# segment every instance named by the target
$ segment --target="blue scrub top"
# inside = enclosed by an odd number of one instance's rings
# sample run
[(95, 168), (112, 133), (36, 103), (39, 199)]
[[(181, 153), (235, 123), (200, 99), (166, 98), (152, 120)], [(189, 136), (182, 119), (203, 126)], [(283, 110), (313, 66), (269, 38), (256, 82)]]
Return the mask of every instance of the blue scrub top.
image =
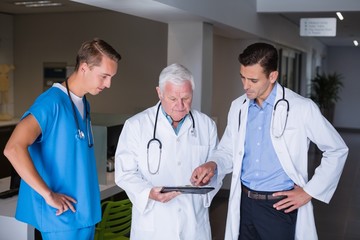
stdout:
[(80, 128), (85, 133), (85, 139), (80, 139), (77, 135), (77, 126), (73, 114), (72, 106), (67, 94), (58, 88), (52, 87), (37, 98), (35, 102), (24, 115), (23, 118), (30, 114), (32, 114), (38, 122), (42, 132), (38, 139), (29, 147), (30, 154), (36, 168), (42, 178), (53, 192), (62, 193), (75, 198), (78, 203), (74, 204), (76, 211), (74, 214), (70, 209), (59, 216), (55, 216), (56, 209), (48, 205), (41, 196), (23, 181), (21, 183), (16, 214), (16, 219), (32, 225), (36, 228), (43, 232), (63, 231), (96, 225), (101, 219), (100, 195), (94, 150), (88, 146), (88, 138), (87, 134), (91, 131), (86, 131), (86, 119), (83, 119), (76, 108), (76, 113)]

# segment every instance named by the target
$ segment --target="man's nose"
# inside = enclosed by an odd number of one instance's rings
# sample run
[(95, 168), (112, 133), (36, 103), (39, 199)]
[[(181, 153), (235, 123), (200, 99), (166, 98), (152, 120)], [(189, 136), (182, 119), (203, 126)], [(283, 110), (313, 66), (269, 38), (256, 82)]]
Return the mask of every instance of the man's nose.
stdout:
[(184, 105), (184, 101), (181, 99), (180, 98), (177, 102), (178, 106), (183, 107)]
[(104, 81), (104, 85), (106, 88), (110, 88), (111, 84), (111, 78), (109, 78)]
[(244, 80), (242, 81), (243, 85), (243, 89), (246, 90), (250, 88), (250, 85), (247, 80)]

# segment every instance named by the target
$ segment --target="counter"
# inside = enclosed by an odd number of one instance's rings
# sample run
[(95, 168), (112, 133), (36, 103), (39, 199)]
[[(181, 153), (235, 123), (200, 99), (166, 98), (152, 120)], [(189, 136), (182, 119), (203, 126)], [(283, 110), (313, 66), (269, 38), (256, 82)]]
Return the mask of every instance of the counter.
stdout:
[(14, 119), (6, 121), (0, 121), (0, 127), (9, 126), (16, 125), (20, 120), (21, 119), (14, 118)]
[[(16, 220), (14, 217), (16, 208), (17, 200), (17, 195), (9, 198), (4, 199), (0, 199), (0, 240), (35, 240), (34, 228), (32, 226)], [(122, 189), (117, 186), (114, 181), (114, 172), (110, 172), (112, 173), (107, 173), (106, 180), (106, 184), (99, 185), (102, 200), (112, 196), (122, 191)], [(10, 177), (0, 179), (0, 191), (4, 191), (9, 189), (10, 183)]]

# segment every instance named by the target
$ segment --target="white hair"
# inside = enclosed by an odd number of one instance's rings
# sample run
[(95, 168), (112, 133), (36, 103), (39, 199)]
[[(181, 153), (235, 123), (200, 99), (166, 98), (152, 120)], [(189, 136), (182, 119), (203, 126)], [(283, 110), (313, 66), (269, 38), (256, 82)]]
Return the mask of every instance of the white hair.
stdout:
[(191, 72), (185, 67), (183, 65), (176, 63), (175, 63), (168, 66), (161, 71), (159, 78), (159, 87), (162, 93), (166, 82), (167, 83), (168, 82), (172, 83), (176, 85), (182, 85), (185, 81), (190, 81), (192, 88), (193, 92), (195, 88), (195, 86), (193, 76)]

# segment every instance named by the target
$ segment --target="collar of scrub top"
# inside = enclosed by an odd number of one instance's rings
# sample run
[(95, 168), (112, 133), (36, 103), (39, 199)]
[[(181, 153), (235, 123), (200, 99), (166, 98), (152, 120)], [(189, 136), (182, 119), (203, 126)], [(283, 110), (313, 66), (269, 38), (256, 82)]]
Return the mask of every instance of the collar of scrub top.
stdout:
[[(175, 128), (174, 129), (174, 130), (176, 134), (177, 135), (186, 118), (189, 114), (186, 114), (179, 122), (177, 127)], [(171, 116), (166, 113), (162, 106), (161, 107), (162, 112), (169, 122), (172, 127), (172, 125), (173, 121), (171, 117)]]

